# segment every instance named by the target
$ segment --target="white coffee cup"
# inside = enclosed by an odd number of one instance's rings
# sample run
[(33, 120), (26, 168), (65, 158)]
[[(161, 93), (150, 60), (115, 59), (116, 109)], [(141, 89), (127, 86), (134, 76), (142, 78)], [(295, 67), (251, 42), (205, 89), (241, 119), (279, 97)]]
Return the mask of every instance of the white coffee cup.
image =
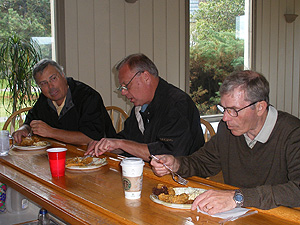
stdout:
[(1, 130), (0, 133), (0, 156), (4, 156), (8, 155), (10, 148), (9, 135), (9, 131), (5, 130)]
[(127, 158), (123, 159), (121, 163), (122, 169), (122, 180), (125, 194), (125, 198), (130, 199), (139, 199), (141, 196), (142, 185), (143, 177), (143, 169), (144, 163), (142, 159), (140, 158), (133, 157), (131, 158)]

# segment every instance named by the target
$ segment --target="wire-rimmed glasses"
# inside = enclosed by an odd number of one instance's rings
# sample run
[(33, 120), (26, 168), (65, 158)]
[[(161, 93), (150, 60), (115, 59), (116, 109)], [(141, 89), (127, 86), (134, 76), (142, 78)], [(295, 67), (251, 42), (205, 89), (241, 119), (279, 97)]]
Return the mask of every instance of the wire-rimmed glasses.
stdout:
[(122, 92), (122, 90), (128, 91), (128, 86), (137, 75), (144, 72), (145, 71), (137, 71), (127, 84), (122, 84), (116, 89), (121, 92)]
[(44, 80), (38, 83), (38, 85), (41, 89), (44, 88), (44, 87), (49, 85), (49, 83), (56, 83), (58, 80), (59, 79), (59, 75), (57, 74), (53, 74), (53, 75), (49, 77), (48, 81), (46, 80)]
[(239, 112), (257, 103), (258, 102), (260, 101), (256, 101), (238, 110), (235, 109), (230, 107), (223, 107), (222, 105), (218, 104), (217, 107), (219, 111), (223, 114), (224, 114), (226, 110), (228, 114), (233, 117), (237, 117), (238, 116), (238, 112)]

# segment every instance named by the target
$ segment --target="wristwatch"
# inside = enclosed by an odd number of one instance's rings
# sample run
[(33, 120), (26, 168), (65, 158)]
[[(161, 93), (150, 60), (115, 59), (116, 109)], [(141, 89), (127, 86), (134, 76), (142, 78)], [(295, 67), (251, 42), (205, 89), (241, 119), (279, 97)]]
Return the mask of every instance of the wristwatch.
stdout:
[(240, 189), (239, 189), (235, 190), (235, 191), (233, 199), (235, 201), (236, 205), (237, 208), (238, 206), (238, 208), (243, 206), (244, 198), (244, 197)]

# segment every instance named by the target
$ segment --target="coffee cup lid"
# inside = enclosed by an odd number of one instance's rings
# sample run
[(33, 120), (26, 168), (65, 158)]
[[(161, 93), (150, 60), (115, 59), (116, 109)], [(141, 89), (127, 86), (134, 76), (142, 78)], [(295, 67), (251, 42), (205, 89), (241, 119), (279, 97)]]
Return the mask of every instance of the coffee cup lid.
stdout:
[(142, 159), (141, 158), (131, 157), (130, 158), (126, 158), (122, 160), (121, 165), (121, 166), (124, 165), (130, 165), (128, 166), (135, 165), (142, 165), (140, 164), (144, 165), (144, 163)]

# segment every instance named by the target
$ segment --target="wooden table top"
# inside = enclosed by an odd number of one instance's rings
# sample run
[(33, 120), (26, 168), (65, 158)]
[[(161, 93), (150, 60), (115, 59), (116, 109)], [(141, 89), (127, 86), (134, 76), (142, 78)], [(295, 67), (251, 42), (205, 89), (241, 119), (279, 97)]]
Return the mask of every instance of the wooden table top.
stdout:
[[(0, 157), (0, 181), (10, 186), (49, 211), (58, 217), (71, 224), (182, 224), (218, 224), (222, 219), (212, 217), (186, 209), (175, 209), (160, 205), (152, 201), (149, 196), (152, 192), (152, 188), (161, 183), (176, 187), (180, 186), (171, 179), (171, 176), (158, 177), (154, 175), (149, 165), (145, 164), (143, 175), (143, 186), (141, 199), (135, 200), (131, 200), (125, 199), (122, 183), (120, 162), (123, 157), (112, 154), (105, 154), (108, 164), (98, 169), (90, 171), (74, 171), (66, 170), (65, 176), (58, 179), (51, 176), (46, 150), (30, 151), (12, 149), (8, 156)], [(232, 222), (227, 223), (230, 224), (300, 224), (300, 210), (283, 207), (269, 210), (261, 210), (257, 209), (257, 214), (245, 217)], [(192, 177), (189, 181), (188, 186), (209, 189), (232, 189), (232, 186), (214, 182), (206, 179), (196, 177)], [(84, 152), (84, 148), (76, 147), (51, 140), (47, 140), (50, 141), (53, 147), (64, 147), (68, 148), (67, 157), (82, 156)]]

